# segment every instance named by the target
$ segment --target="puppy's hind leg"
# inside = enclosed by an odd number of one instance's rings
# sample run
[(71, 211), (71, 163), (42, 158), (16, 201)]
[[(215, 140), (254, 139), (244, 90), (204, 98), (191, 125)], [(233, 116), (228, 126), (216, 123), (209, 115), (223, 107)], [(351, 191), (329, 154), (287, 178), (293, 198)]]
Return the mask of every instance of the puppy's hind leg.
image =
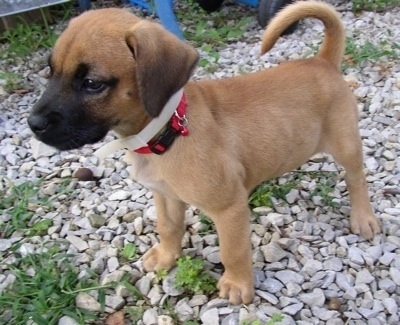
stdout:
[(145, 271), (151, 271), (163, 269), (168, 270), (172, 268), (175, 264), (177, 259), (181, 254), (182, 249), (181, 245), (183, 236), (185, 231), (184, 224), (184, 217), (186, 208), (186, 204), (179, 200), (164, 197), (160, 194), (153, 192), (157, 215), (157, 228), (160, 238), (160, 243), (151, 248), (143, 257)]
[(326, 149), (333, 156), (336, 161), (344, 167), (346, 172), (345, 179), (349, 192), (351, 208), (350, 223), (352, 232), (356, 234), (361, 234), (364, 238), (369, 239), (380, 231), (380, 225), (378, 220), (374, 214), (369, 199), (366, 180), (363, 169), (363, 163), (362, 142), (359, 133), (357, 119), (357, 114), (347, 114), (330, 122), (330, 135), (329, 133)]

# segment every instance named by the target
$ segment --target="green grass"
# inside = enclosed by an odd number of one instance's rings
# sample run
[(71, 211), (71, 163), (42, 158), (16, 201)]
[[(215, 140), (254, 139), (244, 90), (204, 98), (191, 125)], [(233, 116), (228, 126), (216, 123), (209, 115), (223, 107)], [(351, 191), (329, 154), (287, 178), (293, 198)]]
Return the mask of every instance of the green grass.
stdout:
[(188, 255), (177, 260), (177, 271), (174, 284), (177, 288), (182, 288), (191, 293), (197, 293), (201, 292), (210, 294), (216, 290), (216, 280), (208, 273), (204, 269), (204, 263), (202, 259), (196, 258), (192, 258)]
[[(28, 55), (41, 49), (48, 49), (52, 48), (59, 34), (55, 31), (55, 27), (50, 25), (42, 9), (41, 12), (42, 24), (28, 22), (23, 19), (22, 16), (17, 16), (18, 22), (17, 27), (5, 30), (0, 36), (1, 54), (0, 59), (8, 59), (13, 63), (15, 63), (15, 58), (26, 58)], [(56, 18), (58, 22), (64, 22), (72, 15), (72, 7), (71, 3), (66, 3), (51, 8), (51, 14)]]
[(19, 73), (9, 72), (0, 72), (0, 84), (4, 84), (4, 90), (9, 93), (11, 93), (15, 90), (23, 88), (23, 83), (22, 81), (23, 75)]
[(99, 294), (99, 300), (103, 302), (104, 307), (105, 287), (99, 287), (97, 281), (92, 279), (95, 275), (91, 274), (92, 280), (78, 278), (79, 271), (71, 262), (72, 255), (60, 252), (60, 246), (47, 242), (38, 253), (23, 256), (17, 251), (19, 245), (14, 245), (10, 251), (15, 260), (11, 265), (4, 259), (0, 264), (4, 274), (12, 273), (17, 279), (0, 295), (0, 324), (26, 325), (28, 320), (32, 320), (38, 325), (48, 325), (57, 324), (60, 317), (65, 315), (71, 317), (81, 324), (98, 318), (98, 316), (75, 306), (75, 298), (79, 292), (93, 290), (97, 290)]
[(398, 60), (399, 56), (395, 49), (400, 50), (400, 45), (394, 42), (390, 42), (386, 40), (381, 40), (378, 45), (368, 41), (362, 44), (358, 44), (356, 38), (351, 37), (347, 37), (346, 41), (345, 58), (345, 65), (354, 66), (358, 66), (365, 62), (370, 61), (377, 61), (383, 57), (387, 57), (389, 59)]
[(135, 258), (135, 257), (137, 253), (137, 248), (135, 244), (131, 243), (127, 243), (121, 250), (121, 254), (123, 258), (127, 261), (130, 261)]
[(394, 7), (399, 5), (399, 0), (353, 0), (352, 3), (352, 9), (354, 12), (358, 12), (363, 10), (372, 11), (383, 11)]
[(316, 196), (320, 196), (325, 204), (329, 206), (335, 206), (331, 195), (335, 187), (337, 179), (337, 173), (320, 171), (316, 172), (308, 172), (296, 171), (286, 175), (286, 183), (279, 184), (279, 178), (269, 180), (262, 183), (254, 189), (254, 191), (250, 194), (248, 202), (251, 208), (263, 206), (270, 207), (274, 207), (274, 199), (286, 200), (286, 196), (292, 189), (296, 189), (300, 187), (300, 181), (305, 180), (310, 181), (314, 179), (318, 180), (315, 188), (310, 194), (310, 198)]
[(65, 179), (59, 186), (59, 190), (57, 194), (51, 197), (45, 195), (40, 191), (43, 181), (28, 181), (17, 185), (11, 182), (8, 183), (6, 189), (0, 192), (0, 212), (9, 216), (10, 220), (8, 222), (0, 223), (0, 237), (9, 238), (16, 230), (27, 236), (42, 235), (46, 233), (48, 229), (53, 224), (51, 220), (47, 219), (42, 219), (32, 224), (32, 219), (34, 219), (36, 208), (40, 207), (46, 210), (50, 210), (52, 206), (51, 202), (56, 199), (56, 197), (71, 190), (66, 187), (70, 179)]
[(204, 67), (208, 67), (209, 72), (212, 72), (212, 65), (218, 61), (219, 57), (218, 51), (226, 46), (231, 41), (236, 40), (243, 36), (249, 23), (254, 20), (254, 17), (243, 17), (243, 13), (230, 15), (228, 20), (224, 11), (216, 11), (211, 13), (207, 13), (196, 3), (192, 0), (186, 0), (182, 1), (187, 8), (176, 12), (177, 18), (184, 26), (183, 34), (185, 38), (192, 43), (195, 47), (200, 48), (208, 54), (208, 57), (201, 58), (199, 62), (199, 66)]

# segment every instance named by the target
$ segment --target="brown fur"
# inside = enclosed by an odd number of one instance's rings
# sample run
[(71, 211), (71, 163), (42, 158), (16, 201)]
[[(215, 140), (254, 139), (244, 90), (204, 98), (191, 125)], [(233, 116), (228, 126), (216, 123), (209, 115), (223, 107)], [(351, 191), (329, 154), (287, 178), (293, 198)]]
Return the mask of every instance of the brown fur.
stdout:
[[(344, 45), (344, 32), (339, 17), (331, 6), (313, 1), (297, 3), (286, 8), (273, 20), (264, 35), (262, 46), (263, 53), (272, 47), (282, 31), (300, 18), (313, 17), (323, 20), (326, 28), (325, 40), (319, 53), (313, 58), (288, 62), (275, 68), (229, 79), (188, 82), (184, 88), (188, 102), (187, 112), (189, 137), (178, 137), (170, 149), (163, 155), (143, 155), (127, 152), (127, 159), (132, 165), (132, 177), (154, 191), (154, 195), (158, 218), (157, 227), (161, 241), (144, 255), (144, 265), (147, 270), (170, 269), (181, 254), (181, 240), (185, 231), (184, 212), (187, 204), (194, 205), (206, 213), (215, 223), (219, 237), (221, 258), (226, 271), (219, 282), (220, 295), (235, 304), (252, 302), (254, 295), (249, 219), (250, 213), (247, 202), (248, 195), (256, 185), (266, 179), (279, 176), (302, 165), (314, 154), (320, 152), (328, 152), (347, 170), (346, 181), (349, 190), (352, 209), (350, 220), (352, 231), (369, 239), (381, 229), (369, 202), (365, 177), (363, 173), (362, 146), (357, 126), (358, 114), (355, 100), (339, 71)], [(53, 77), (59, 78), (61, 86), (58, 92), (64, 94), (78, 63), (87, 62), (91, 68), (88, 75), (115, 76), (119, 81), (115, 87), (83, 100), (94, 119), (113, 121), (109, 126), (122, 137), (138, 133), (160, 110), (171, 95), (186, 83), (198, 59), (195, 50), (154, 23), (141, 21), (136, 17), (117, 9), (105, 9), (86, 13), (72, 21), (57, 43), (52, 56)], [(39, 114), (41, 107), (39, 103), (33, 114)]]

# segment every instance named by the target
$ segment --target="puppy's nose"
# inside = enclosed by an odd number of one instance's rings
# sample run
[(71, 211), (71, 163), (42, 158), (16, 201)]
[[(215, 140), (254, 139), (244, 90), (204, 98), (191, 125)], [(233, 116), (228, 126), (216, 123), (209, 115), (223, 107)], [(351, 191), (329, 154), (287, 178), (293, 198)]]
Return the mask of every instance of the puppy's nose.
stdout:
[(36, 134), (39, 134), (45, 132), (49, 126), (49, 122), (48, 119), (40, 116), (35, 115), (31, 115), (28, 119), (28, 124), (33, 132)]

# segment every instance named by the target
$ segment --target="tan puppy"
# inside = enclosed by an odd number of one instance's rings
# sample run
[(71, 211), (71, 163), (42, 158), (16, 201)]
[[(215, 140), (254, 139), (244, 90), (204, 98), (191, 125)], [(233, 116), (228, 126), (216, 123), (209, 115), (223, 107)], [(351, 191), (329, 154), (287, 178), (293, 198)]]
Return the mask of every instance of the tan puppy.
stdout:
[[(262, 54), (270, 49), (282, 31), (297, 20), (312, 17), (322, 20), (326, 28), (324, 41), (318, 54), (313, 58), (289, 62), (272, 69), (234, 78), (214, 81), (187, 82), (198, 60), (196, 51), (157, 24), (142, 20), (125, 11), (117, 9), (104, 9), (87, 12), (72, 20), (57, 42), (49, 61), (52, 75), (47, 90), (34, 108), (28, 122), (39, 139), (60, 149), (76, 148), (100, 140), (111, 128), (122, 138), (137, 134), (158, 119), (173, 105), (173, 111), (166, 116), (178, 124), (177, 134), (171, 136), (164, 124), (153, 131), (170, 142), (164, 155), (127, 152), (127, 158), (132, 164), (132, 177), (153, 190), (157, 211), (160, 243), (145, 254), (144, 265), (147, 270), (170, 269), (181, 254), (181, 240), (185, 231), (184, 214), (187, 203), (200, 208), (214, 221), (219, 235), (220, 250), (225, 272), (219, 282), (220, 295), (235, 304), (251, 302), (254, 296), (249, 220), (248, 195), (257, 184), (269, 178), (276, 177), (300, 166), (317, 152), (329, 152), (347, 171), (346, 181), (349, 190), (352, 209), (350, 220), (352, 231), (369, 239), (381, 228), (371, 209), (363, 169), (362, 146), (357, 126), (358, 120), (357, 105), (340, 72), (345, 36), (343, 27), (338, 15), (331, 6), (318, 2), (311, 1), (297, 3), (287, 7), (277, 15), (266, 31), (262, 43)], [(183, 86), (187, 101), (186, 112), (173, 114), (181, 99), (179, 91)]]

